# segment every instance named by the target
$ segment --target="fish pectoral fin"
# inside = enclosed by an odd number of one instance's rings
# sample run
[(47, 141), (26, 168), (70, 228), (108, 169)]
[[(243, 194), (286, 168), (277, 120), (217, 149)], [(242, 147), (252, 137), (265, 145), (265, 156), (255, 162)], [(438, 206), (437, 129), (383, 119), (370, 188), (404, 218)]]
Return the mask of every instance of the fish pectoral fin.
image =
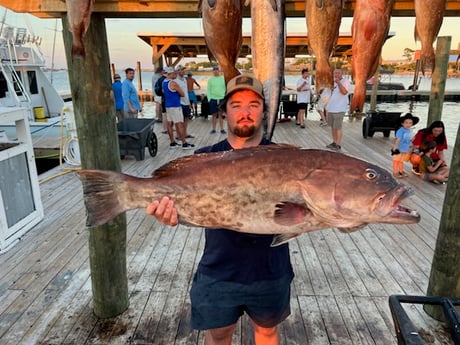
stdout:
[(274, 220), (277, 224), (289, 226), (295, 225), (303, 222), (306, 215), (311, 213), (305, 205), (303, 205), (291, 202), (282, 202), (276, 205), (274, 215)]
[(366, 223), (356, 226), (352, 227), (337, 228), (340, 232), (347, 233), (349, 233), (357, 231), (363, 228), (368, 224)]
[(302, 234), (303, 233), (290, 233), (286, 234), (282, 234), (274, 235), (273, 240), (271, 244), (271, 247), (275, 247), (283, 244), (286, 243), (291, 240)]

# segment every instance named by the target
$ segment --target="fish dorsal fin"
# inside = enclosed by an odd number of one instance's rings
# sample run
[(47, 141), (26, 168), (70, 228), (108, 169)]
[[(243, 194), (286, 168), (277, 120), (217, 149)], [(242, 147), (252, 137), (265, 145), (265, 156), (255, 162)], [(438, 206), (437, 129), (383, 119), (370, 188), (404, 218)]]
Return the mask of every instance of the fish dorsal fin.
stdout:
[(267, 152), (279, 150), (284, 150), (301, 149), (297, 146), (288, 144), (273, 144), (271, 145), (263, 145), (235, 150), (197, 154), (179, 158), (167, 163), (153, 172), (152, 177), (165, 177), (173, 174), (183, 169), (190, 164), (198, 165), (203, 162), (207, 164), (215, 160), (221, 160), (231, 156), (231, 159), (236, 159), (246, 157), (252, 153), (259, 152)]
[(210, 153), (204, 153), (186, 156), (178, 158), (167, 163), (156, 170), (152, 174), (153, 177), (165, 177), (173, 174), (183, 169), (193, 161), (193, 164), (198, 164), (202, 161), (210, 162), (214, 159), (220, 159), (225, 151), (224, 152)]
[(234, 151), (240, 152), (244, 154), (251, 151), (254, 152), (258, 152), (262, 151), (263, 152), (267, 151), (284, 150), (291, 150), (296, 149), (301, 150), (300, 146), (289, 144), (271, 144), (269, 145), (261, 145), (253, 147), (239, 149)]

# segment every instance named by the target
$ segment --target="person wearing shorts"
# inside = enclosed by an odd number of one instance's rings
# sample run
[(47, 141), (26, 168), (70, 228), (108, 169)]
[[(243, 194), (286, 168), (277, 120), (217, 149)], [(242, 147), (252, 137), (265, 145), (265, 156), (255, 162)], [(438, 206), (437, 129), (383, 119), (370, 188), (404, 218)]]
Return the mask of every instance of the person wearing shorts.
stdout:
[(200, 85), (193, 76), (193, 74), (190, 70), (187, 74), (187, 78), (186, 78), (188, 94), (190, 102), (190, 106), (192, 111), (192, 116), (198, 117), (197, 105), (198, 101), (194, 90), (194, 85), (195, 85), (200, 89), (202, 89)]
[(221, 135), (226, 133), (226, 132), (223, 126), (223, 116), (221, 111), (219, 111), (219, 106), (223, 99), (226, 91), (226, 88), (224, 76), (220, 75), (219, 68), (218, 66), (213, 66), (213, 75), (209, 78), (207, 86), (207, 96), (209, 103), (210, 112), (212, 115), (212, 128), (210, 134), (215, 134), (216, 132), (217, 120), (219, 120), (220, 130)]
[[(253, 326), (255, 345), (279, 344), (279, 333), (277, 325), (290, 315), (290, 286), (294, 275), (290, 260), (289, 247), (287, 243), (272, 247), (273, 234), (250, 234), (224, 229), (205, 229), (205, 247), (195, 275), (190, 293), (191, 303), (191, 323), (193, 328), (205, 331), (205, 345), (230, 344), (239, 318), (246, 312)], [(268, 145), (272, 143), (263, 137), (264, 106), (263, 89), (261, 82), (252, 76), (240, 75), (228, 81), (227, 90), (221, 107), (227, 116), (228, 132), (227, 138), (213, 145), (197, 150), (196, 153), (208, 153), (242, 149), (262, 145)], [(165, 224), (173, 226), (178, 224), (177, 211), (174, 206), (174, 201), (167, 197), (149, 203), (146, 212)]]
[(302, 69), (301, 73), (301, 77), (297, 82), (296, 86), (297, 94), (297, 101), (298, 107), (297, 120), (296, 125), (300, 125), (300, 128), (306, 128), (304, 123), (309, 104), (310, 104), (311, 88), (308, 69)]
[(170, 148), (175, 148), (179, 146), (175, 141), (173, 129), (173, 125), (175, 125), (176, 131), (179, 138), (182, 142), (182, 149), (190, 149), (194, 147), (194, 145), (186, 142), (186, 132), (180, 98), (184, 96), (184, 92), (178, 83), (174, 80), (177, 76), (177, 72), (171, 67), (166, 67), (167, 77), (163, 82), (162, 86), (165, 100), (167, 123), (168, 121), (168, 133), (170, 140)]
[(341, 144), (343, 133), (342, 128), (343, 118), (349, 106), (348, 92), (349, 94), (350, 83), (348, 79), (343, 78), (343, 70), (337, 67), (334, 71), (334, 88), (326, 108), (328, 116), (328, 123), (331, 127), (333, 143), (326, 145), (327, 148), (337, 151), (341, 150)]

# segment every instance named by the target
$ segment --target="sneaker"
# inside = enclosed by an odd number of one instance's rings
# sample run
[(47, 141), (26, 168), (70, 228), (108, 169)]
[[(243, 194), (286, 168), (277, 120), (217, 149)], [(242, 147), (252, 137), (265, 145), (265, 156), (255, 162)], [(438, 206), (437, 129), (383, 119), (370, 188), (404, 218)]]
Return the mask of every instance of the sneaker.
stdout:
[(336, 145), (334, 142), (325, 146), (327, 147), (325, 148), (334, 149), (335, 149)]
[(326, 122), (320, 122), (320, 126), (328, 126), (328, 123)]
[(215, 128), (214, 130), (213, 128), (210, 132), (210, 134), (215, 134), (216, 132)]
[(403, 176), (400, 172), (398, 173), (393, 173), (393, 177), (399, 179), (403, 178)]
[(172, 142), (171, 144), (170, 142), (170, 149), (173, 149), (178, 147), (179, 146), (176, 142)]
[(182, 144), (182, 149), (186, 150), (191, 149), (196, 146), (194, 144), (186, 143), (188, 142)]
[(226, 134), (227, 132), (223, 129), (221, 129), (220, 133), (222, 134)]

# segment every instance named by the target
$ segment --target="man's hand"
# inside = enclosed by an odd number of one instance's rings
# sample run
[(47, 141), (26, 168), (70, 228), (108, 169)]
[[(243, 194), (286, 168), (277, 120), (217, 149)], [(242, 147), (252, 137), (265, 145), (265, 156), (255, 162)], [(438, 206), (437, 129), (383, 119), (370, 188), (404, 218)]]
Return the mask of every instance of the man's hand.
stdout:
[(174, 201), (167, 197), (162, 197), (161, 201), (155, 200), (148, 205), (146, 209), (146, 213), (155, 217), (158, 221), (162, 222), (167, 225), (174, 226), (178, 224), (177, 210), (174, 206)]

